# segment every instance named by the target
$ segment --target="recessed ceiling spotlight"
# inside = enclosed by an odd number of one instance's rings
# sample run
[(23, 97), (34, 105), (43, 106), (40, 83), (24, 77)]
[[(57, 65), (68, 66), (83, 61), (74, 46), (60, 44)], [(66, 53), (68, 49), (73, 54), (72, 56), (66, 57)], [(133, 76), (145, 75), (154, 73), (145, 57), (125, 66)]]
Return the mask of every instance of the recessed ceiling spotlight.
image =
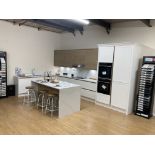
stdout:
[(81, 19), (71, 19), (79, 23), (81, 23), (87, 25), (90, 23), (89, 20)]

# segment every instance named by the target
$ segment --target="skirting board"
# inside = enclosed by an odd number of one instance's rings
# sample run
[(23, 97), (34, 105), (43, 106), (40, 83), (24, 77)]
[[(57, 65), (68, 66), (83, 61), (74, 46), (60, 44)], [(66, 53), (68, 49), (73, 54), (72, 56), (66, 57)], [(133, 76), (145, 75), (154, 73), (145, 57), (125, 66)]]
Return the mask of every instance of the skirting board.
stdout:
[(95, 102), (96, 105), (102, 106), (113, 110), (116, 111), (123, 113), (127, 115), (125, 110), (117, 108), (118, 107), (114, 107), (103, 103)]
[(108, 105), (103, 103), (97, 102), (95, 100), (95, 104), (101, 106), (105, 107), (110, 109), (111, 107)]
[(95, 100), (85, 97), (81, 96), (81, 99), (95, 103)]

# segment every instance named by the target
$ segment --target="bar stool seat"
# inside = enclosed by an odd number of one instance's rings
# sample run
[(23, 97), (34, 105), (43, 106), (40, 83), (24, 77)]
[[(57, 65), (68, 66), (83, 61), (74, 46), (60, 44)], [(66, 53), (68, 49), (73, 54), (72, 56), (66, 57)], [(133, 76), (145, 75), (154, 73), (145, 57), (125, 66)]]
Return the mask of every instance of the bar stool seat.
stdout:
[(28, 86), (24, 88), (28, 90), (25, 92), (25, 93), (23, 101), (23, 104), (28, 103), (36, 103), (36, 95), (35, 90), (33, 86)]
[(44, 109), (46, 106), (46, 97), (47, 91), (46, 90), (42, 90), (40, 91), (39, 92), (37, 104), (37, 110), (40, 106), (42, 110), (42, 114), (44, 110)]
[(27, 89), (34, 89), (34, 86), (26, 86), (28, 87), (24, 87)]
[(43, 94), (47, 92), (46, 90), (42, 90), (38, 92), (41, 93)]
[(48, 97), (54, 97), (56, 95), (52, 94), (48, 94)]
[(49, 94), (48, 93), (46, 106), (45, 111), (45, 115), (47, 112), (51, 112), (51, 117), (53, 114), (53, 112), (58, 110), (58, 95), (54, 94)]

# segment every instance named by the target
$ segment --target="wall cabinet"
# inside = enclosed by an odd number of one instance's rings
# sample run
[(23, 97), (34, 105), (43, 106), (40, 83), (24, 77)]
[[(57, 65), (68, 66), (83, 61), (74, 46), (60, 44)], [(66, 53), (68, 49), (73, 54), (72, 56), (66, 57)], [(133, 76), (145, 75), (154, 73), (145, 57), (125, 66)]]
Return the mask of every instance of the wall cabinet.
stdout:
[(76, 49), (74, 50), (55, 50), (54, 53), (54, 66), (65, 67), (73, 67), (73, 65), (83, 64), (85, 69), (92, 69), (96, 70), (97, 69), (97, 65), (98, 51), (97, 49)]
[(98, 62), (111, 63), (113, 62), (114, 48), (114, 46), (106, 46), (100, 45), (98, 51), (99, 49), (98, 58)]
[(60, 66), (64, 67), (71, 66), (71, 63), (69, 57), (68, 59), (69, 54), (71, 59), (72, 56), (70, 55), (71, 53), (67, 51), (55, 51), (54, 54), (54, 65), (56, 66)]

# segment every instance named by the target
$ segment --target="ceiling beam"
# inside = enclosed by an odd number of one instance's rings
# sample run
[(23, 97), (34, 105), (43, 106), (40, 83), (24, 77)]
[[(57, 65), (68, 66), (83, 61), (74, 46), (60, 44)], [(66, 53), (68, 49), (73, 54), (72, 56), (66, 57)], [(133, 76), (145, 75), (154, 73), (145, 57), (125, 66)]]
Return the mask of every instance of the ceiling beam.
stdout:
[(91, 22), (101, 26), (105, 28), (107, 33), (109, 34), (111, 29), (111, 24), (110, 23), (100, 19), (89, 19), (90, 22), (91, 20)]
[(75, 34), (75, 30), (72, 28), (65, 27), (56, 23), (51, 21), (49, 22), (45, 20), (33, 19), (30, 21), (38, 24), (39, 24), (43, 26), (52, 27), (58, 29), (60, 29), (64, 31), (70, 32), (74, 34)]
[(153, 26), (150, 24), (150, 19), (142, 19), (139, 21), (142, 21), (146, 26), (151, 27)]
[[(69, 32), (73, 34), (75, 37), (76, 33), (74, 32), (79, 31), (81, 34), (82, 35), (84, 30), (83, 25), (76, 23), (73, 22), (68, 20), (60, 19), (16, 19), (14, 20), (7, 20), (5, 21), (11, 22), (15, 25), (20, 25), (18, 26), (24, 25), (28, 26), (32, 27), (35, 27), (39, 30), (43, 30), (45, 26), (46, 27), (49, 28), (53, 28), (63, 31)], [(32, 25), (32, 26), (30, 24), (28, 25), (25, 24), (27, 23), (31, 23)], [(33, 26), (34, 25), (33, 24), (37, 24), (39, 26)], [(55, 31), (48, 30), (48, 31), (55, 32)]]
[(59, 19), (48, 19), (46, 20), (50, 22), (51, 20), (53, 24), (54, 23), (60, 25), (64, 27), (71, 28), (75, 30), (77, 30), (81, 32), (83, 32), (83, 25), (81, 25), (72, 21), (73, 20)]
[(26, 20), (20, 23), (19, 22), (19, 26), (24, 25), (27, 21)]
[(23, 25), (28, 21), (26, 19), (22, 19), (20, 20), (16, 20), (18, 21), (14, 20), (13, 23), (14, 24), (16, 25), (17, 23), (19, 26)]

